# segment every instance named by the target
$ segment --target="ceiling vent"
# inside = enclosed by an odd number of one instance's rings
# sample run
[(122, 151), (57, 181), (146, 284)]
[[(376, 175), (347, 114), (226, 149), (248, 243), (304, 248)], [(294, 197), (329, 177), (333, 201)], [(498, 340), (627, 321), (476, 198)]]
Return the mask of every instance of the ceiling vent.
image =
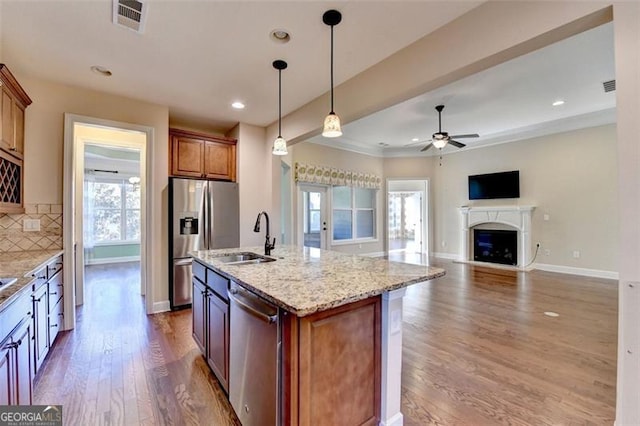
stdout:
[(604, 82), (603, 81), (603, 85), (604, 91), (605, 93), (615, 91), (616, 89), (616, 79)]
[(134, 31), (140, 33), (144, 32), (144, 26), (146, 19), (146, 14), (147, 4), (141, 0), (113, 0), (113, 23), (117, 25)]

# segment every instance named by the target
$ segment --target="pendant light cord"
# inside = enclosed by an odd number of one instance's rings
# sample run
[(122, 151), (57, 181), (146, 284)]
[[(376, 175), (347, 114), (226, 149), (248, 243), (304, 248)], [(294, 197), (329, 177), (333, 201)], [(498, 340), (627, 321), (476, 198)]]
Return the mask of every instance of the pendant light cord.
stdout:
[(278, 69), (279, 75), (279, 131), (278, 136), (279, 138), (283, 137), (281, 135), (281, 74), (282, 70)]
[(333, 101), (334, 95), (333, 93), (334, 87), (333, 70), (334, 52), (333, 48), (334, 44), (333, 39), (333, 35), (334, 25), (331, 25), (331, 49), (330, 47), (331, 57), (330, 61), (331, 65), (330, 73), (331, 85), (331, 110), (330, 114), (335, 114), (334, 111), (334, 106)]

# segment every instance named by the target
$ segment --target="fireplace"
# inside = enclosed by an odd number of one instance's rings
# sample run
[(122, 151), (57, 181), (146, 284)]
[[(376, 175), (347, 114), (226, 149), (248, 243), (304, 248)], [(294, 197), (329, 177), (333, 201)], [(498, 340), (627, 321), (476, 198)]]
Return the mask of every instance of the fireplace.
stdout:
[[(525, 269), (531, 259), (532, 251), (531, 218), (534, 206), (517, 205), (513, 206), (467, 206), (459, 208), (462, 217), (461, 250), (459, 260), (465, 262), (478, 260), (487, 262), (487, 259), (476, 259), (475, 231), (497, 230), (501, 231), (506, 230), (515, 233), (515, 248), (513, 252), (513, 260), (508, 255), (509, 261), (504, 260), (501, 264), (513, 265), (520, 269)], [(495, 262), (492, 256), (489, 262)]]
[(474, 260), (478, 261), (502, 264), (511, 265), (517, 265), (517, 231), (507, 230), (474, 229), (473, 236), (474, 234), (473, 250)]

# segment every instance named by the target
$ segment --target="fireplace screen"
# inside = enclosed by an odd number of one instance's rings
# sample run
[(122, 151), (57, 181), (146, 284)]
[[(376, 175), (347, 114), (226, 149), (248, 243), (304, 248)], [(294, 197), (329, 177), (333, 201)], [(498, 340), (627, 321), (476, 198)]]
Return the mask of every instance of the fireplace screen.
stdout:
[(505, 230), (486, 230), (474, 229), (474, 260), (478, 261), (502, 264), (511, 265), (517, 265), (517, 231)]

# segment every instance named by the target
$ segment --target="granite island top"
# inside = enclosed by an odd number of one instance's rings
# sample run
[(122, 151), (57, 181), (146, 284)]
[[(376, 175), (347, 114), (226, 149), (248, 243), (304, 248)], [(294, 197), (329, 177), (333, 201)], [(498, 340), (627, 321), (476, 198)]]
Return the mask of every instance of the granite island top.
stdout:
[(440, 268), (396, 262), (380, 258), (375, 258), (305, 247), (289, 246), (277, 246), (271, 253), (271, 257), (278, 260), (272, 262), (240, 265), (226, 264), (216, 259), (229, 253), (250, 252), (261, 254), (265, 253), (263, 247), (249, 247), (201, 251), (191, 252), (193, 258), (282, 308), (298, 316), (304, 316), (381, 294), (385, 292), (444, 276), (446, 271)]
[(20, 291), (30, 283), (33, 279), (31, 275), (39, 269), (43, 267), (52, 260), (63, 253), (62, 249), (57, 250), (40, 250), (17, 252), (6, 252), (0, 253), (0, 277), (4, 278), (13, 277), (17, 278), (17, 282), (7, 287), (0, 290), (0, 310), (6, 304), (10, 303)]

